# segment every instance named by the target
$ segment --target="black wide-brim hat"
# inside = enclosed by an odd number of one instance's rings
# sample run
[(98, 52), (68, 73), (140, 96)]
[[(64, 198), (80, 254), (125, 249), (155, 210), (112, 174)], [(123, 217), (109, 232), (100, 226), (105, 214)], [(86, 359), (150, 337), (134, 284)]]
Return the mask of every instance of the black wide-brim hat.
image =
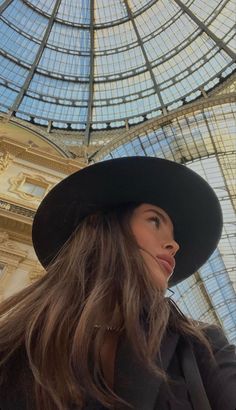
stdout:
[(222, 230), (222, 214), (220, 205), (217, 197), (213, 190), (203, 178), (185, 166), (168, 160), (150, 157), (125, 157), (97, 163), (89, 166), (69, 176), (54, 187), (42, 201), (36, 213), (33, 225), (32, 237), (35, 251), (44, 268), (53, 260), (61, 248), (76, 228), (81, 219), (90, 214), (100, 210), (112, 208), (127, 203), (150, 203), (164, 209), (173, 222), (175, 239), (181, 248), (176, 255), (176, 267), (169, 284), (170, 286), (175, 285), (195, 272), (205, 263), (217, 246)]

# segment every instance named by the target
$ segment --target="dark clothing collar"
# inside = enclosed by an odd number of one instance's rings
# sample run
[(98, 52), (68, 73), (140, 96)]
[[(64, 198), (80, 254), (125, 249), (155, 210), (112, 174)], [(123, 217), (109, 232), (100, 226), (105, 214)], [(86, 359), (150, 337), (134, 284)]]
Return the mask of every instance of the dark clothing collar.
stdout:
[[(120, 342), (117, 351), (115, 368), (114, 389), (116, 393), (126, 401), (132, 405), (135, 410), (153, 409), (157, 398), (162, 379), (147, 370), (138, 360), (129, 342), (125, 336)], [(161, 367), (161, 368), (166, 371), (173, 356), (180, 336), (172, 332), (166, 334), (163, 340), (159, 357), (157, 360), (157, 365)], [(129, 410), (129, 407), (124, 405), (121, 410)]]

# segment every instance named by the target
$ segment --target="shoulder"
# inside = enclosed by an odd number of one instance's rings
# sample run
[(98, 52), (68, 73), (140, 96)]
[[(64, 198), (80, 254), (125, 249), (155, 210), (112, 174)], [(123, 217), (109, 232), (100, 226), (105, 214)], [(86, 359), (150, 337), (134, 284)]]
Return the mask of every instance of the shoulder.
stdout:
[[(229, 342), (223, 330), (220, 326), (207, 324), (208, 323), (199, 322), (195, 321), (196, 325), (200, 327), (203, 333), (207, 339), (212, 349), (212, 351), (215, 357), (216, 356), (221, 352), (228, 352), (232, 354), (232, 358), (236, 357), (235, 356), (235, 345), (229, 343)], [(202, 351), (202, 345), (197, 343), (194, 349)]]
[(199, 322), (202, 327), (203, 332), (204, 332), (209, 340), (210, 341), (211, 341), (214, 346), (214, 344), (218, 345), (227, 344), (228, 342), (228, 340), (223, 330), (220, 326), (203, 323)]
[(203, 383), (210, 401), (212, 408), (216, 409), (235, 410), (236, 406), (236, 391), (235, 387), (236, 383), (236, 350), (234, 345), (230, 344), (222, 329), (218, 326), (200, 324), (201, 328), (209, 342), (212, 349), (213, 357), (212, 359), (207, 354), (206, 349), (199, 343), (194, 344), (194, 352), (202, 378)]
[(220, 368), (222, 367), (226, 368), (227, 367), (234, 370), (236, 373), (236, 348), (233, 344), (228, 341), (227, 337), (221, 327), (216, 325), (211, 325), (199, 322), (197, 322), (202, 332), (208, 341), (210, 345), (213, 354), (213, 358), (211, 359), (206, 347), (202, 343), (198, 341), (193, 343), (193, 348), (198, 362), (201, 367), (207, 371), (209, 370), (209, 365)]

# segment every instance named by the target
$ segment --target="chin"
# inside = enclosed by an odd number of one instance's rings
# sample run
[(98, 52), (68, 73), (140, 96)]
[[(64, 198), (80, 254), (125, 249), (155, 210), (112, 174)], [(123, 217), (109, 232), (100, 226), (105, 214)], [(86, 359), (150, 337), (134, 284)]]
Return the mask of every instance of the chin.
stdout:
[(153, 275), (155, 274), (152, 275), (154, 280), (155, 287), (159, 290), (165, 292), (167, 290), (168, 286), (168, 279), (162, 273), (158, 275), (157, 274)]
[(169, 278), (167, 274), (160, 268), (156, 266), (151, 265), (147, 263), (147, 266), (149, 275), (152, 279), (154, 285), (157, 290), (165, 292), (167, 290), (168, 286), (168, 282)]
[(168, 285), (166, 282), (165, 284), (161, 284), (158, 286), (157, 287), (158, 290), (163, 292), (164, 293), (165, 293), (168, 287)]

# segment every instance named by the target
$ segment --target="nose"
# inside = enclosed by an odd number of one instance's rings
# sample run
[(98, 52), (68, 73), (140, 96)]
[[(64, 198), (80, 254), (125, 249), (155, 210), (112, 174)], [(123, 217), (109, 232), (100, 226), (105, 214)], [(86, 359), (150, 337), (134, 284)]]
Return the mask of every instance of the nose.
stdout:
[(172, 256), (176, 256), (175, 255), (178, 251), (180, 248), (179, 244), (173, 239), (172, 240), (165, 243), (164, 245), (164, 249), (170, 250), (168, 251), (170, 252)]

